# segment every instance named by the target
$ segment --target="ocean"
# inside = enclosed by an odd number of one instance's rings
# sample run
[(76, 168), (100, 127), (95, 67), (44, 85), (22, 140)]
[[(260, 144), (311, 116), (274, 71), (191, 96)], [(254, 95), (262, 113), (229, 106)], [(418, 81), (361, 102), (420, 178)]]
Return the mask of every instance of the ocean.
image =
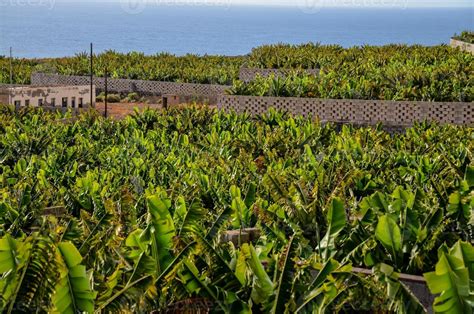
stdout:
[(449, 38), (455, 33), (474, 28), (474, 8), (407, 8), (397, 7), (389, 9), (361, 8), (351, 9), (318, 7), (314, 10), (303, 7), (273, 7), (232, 5), (230, 0), (224, 0), (218, 5), (154, 5), (138, 2), (137, 6), (133, 3), (122, 2), (114, 3), (56, 3), (52, 0), (0, 0), (0, 55), (8, 55), (10, 45), (16, 57), (54, 57), (69, 56), (88, 50), (90, 41), (94, 43), (95, 52), (111, 49), (121, 52), (137, 51), (153, 54), (164, 51), (179, 55), (190, 53), (201, 54), (239, 55), (249, 53), (254, 46), (281, 42), (295, 44), (309, 42), (319, 42), (323, 44), (338, 44), (345, 47), (357, 45), (382, 45), (392, 43), (435, 45), (449, 42)]

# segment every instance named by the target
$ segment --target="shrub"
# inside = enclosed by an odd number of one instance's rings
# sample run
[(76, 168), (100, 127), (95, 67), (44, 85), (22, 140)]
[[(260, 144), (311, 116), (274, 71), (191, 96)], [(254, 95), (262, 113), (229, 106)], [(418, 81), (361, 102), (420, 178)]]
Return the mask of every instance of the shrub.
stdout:
[(121, 102), (121, 98), (122, 99), (120, 95), (118, 94), (111, 94), (107, 95), (107, 101), (110, 103), (116, 103)]
[(129, 93), (127, 96), (124, 100), (127, 102), (136, 102), (140, 101), (141, 98), (139, 94), (134, 92), (135, 93)]

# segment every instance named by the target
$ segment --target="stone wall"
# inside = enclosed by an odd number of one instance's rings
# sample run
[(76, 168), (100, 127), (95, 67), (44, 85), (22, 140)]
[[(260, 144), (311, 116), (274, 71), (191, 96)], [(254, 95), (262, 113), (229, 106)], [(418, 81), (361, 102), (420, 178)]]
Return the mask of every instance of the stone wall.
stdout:
[(290, 73), (295, 71), (304, 73), (310, 75), (319, 75), (319, 69), (301, 69), (297, 70), (293, 69), (270, 69), (250, 68), (246, 68), (242, 67), (244, 68), (240, 68), (239, 75), (239, 80), (247, 82), (254, 80), (257, 75), (264, 77), (268, 77), (272, 75), (275, 77), (286, 77)]
[(451, 39), (450, 42), (450, 46), (454, 48), (460, 48), (460, 49), (471, 53), (474, 54), (474, 44), (472, 44), (458, 40), (454, 39)]
[(253, 114), (261, 114), (266, 112), (269, 108), (273, 108), (289, 112), (295, 115), (312, 116), (318, 117), (323, 122), (346, 123), (360, 125), (374, 125), (378, 123), (389, 126), (400, 127), (407, 127), (416, 122), (431, 121), (443, 124), (474, 125), (474, 103), (450, 102), (395, 101), (367, 100), (324, 99), (308, 98), (280, 97), (237, 96), (221, 95), (218, 99), (218, 108), (226, 111), (233, 110), (237, 112), (247, 112)]
[[(112, 79), (108, 78), (108, 91), (112, 93), (129, 93), (136, 92), (143, 95), (162, 95), (166, 94), (171, 95), (205, 97), (211, 103), (215, 104), (217, 101), (217, 96), (224, 93), (229, 86), (206, 84), (180, 83), (172, 82), (151, 81), (123, 79)], [(90, 84), (90, 78), (87, 76), (70, 76), (54, 74), (37, 73), (33, 73), (31, 77), (31, 85), (79, 85)], [(104, 78), (94, 77), (93, 83), (95, 84), (98, 92), (103, 91), (105, 86), (104, 82)]]

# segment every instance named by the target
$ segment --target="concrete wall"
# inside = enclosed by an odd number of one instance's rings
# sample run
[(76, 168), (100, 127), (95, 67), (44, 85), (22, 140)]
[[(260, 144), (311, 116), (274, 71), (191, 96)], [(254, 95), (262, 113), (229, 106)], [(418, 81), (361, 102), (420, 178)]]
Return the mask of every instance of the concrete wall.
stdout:
[(474, 44), (472, 44), (458, 40), (454, 39), (451, 39), (450, 42), (450, 46), (454, 48), (459, 48), (464, 51), (470, 52), (470, 53), (474, 54)]
[[(79, 107), (79, 106), (82, 99), (82, 107), (90, 107), (90, 86), (86, 85), (87, 86), (49, 86), (45, 87), (39, 86), (33, 86), (11, 87), (2, 90), (2, 95), (6, 94), (8, 99), (7, 102), (13, 105), (18, 102), (22, 106), (29, 106), (33, 107), (44, 106), (48, 106), (63, 107), (63, 99), (67, 101), (66, 107)], [(95, 103), (95, 87), (93, 87), (93, 103)]]
[(0, 104), (9, 104), (9, 94), (8, 89), (12, 87), (17, 87), (26, 86), (24, 85), (14, 84), (10, 84), (0, 83)]
[(14, 84), (10, 84), (0, 83), (0, 90), (3, 89), (11, 87), (17, 87), (26, 86), (28, 85)]
[[(179, 83), (171, 82), (150, 81), (140, 80), (118, 79), (108, 79), (108, 91), (114, 93), (126, 93), (136, 92), (143, 95), (163, 95), (167, 94), (192, 97), (193, 96), (205, 98), (212, 104), (216, 104), (218, 95), (224, 93), (230, 86), (206, 84)], [(35, 73), (31, 77), (31, 81), (32, 85), (85, 85), (90, 83), (90, 78), (87, 76), (70, 76), (53, 74)], [(93, 81), (97, 88), (98, 93), (103, 91), (105, 86), (104, 82), (104, 78), (94, 77)]]
[(240, 68), (239, 75), (239, 80), (246, 82), (251, 81), (255, 79), (257, 75), (263, 77), (268, 77), (272, 75), (275, 77), (286, 77), (289, 73), (297, 71), (297, 72), (301, 72), (308, 75), (318, 75), (320, 70), (318, 69), (302, 69), (298, 70), (292, 69), (271, 69), (249, 68)]
[(216, 105), (217, 103), (217, 96), (216, 96), (214, 101), (212, 104), (207, 97), (199, 96), (184, 96), (180, 95), (164, 94), (161, 98), (161, 103), (164, 109), (165, 108), (186, 104), (193, 104), (193, 103), (205, 105)]
[(4, 89), (1, 89), (1, 86), (0, 89), (0, 104), (6, 105), (4, 104), (9, 104), (9, 95), (8, 90)]
[(347, 123), (361, 125), (373, 125), (381, 123), (387, 126), (400, 127), (407, 127), (416, 122), (431, 121), (443, 124), (474, 125), (474, 102), (469, 103), (455, 102), (390, 101), (372, 100), (317, 99), (313, 98), (278, 97), (238, 96), (220, 95), (218, 101), (218, 108), (224, 110), (233, 110), (237, 112), (247, 112), (253, 114), (263, 114), (271, 107), (298, 115), (318, 117), (322, 122)]

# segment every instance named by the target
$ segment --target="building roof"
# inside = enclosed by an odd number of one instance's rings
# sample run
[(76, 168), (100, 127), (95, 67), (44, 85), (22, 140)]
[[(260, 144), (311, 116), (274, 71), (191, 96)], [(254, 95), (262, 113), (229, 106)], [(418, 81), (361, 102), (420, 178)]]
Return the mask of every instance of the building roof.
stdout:
[[(63, 87), (74, 88), (79, 88), (90, 87), (90, 84), (76, 85), (69, 85), (65, 84), (57, 85), (19, 85), (11, 84), (13, 85), (7, 84), (0, 84), (0, 90), (19, 89), (42, 89), (59, 88)], [(95, 87), (95, 85), (92, 86)]]

